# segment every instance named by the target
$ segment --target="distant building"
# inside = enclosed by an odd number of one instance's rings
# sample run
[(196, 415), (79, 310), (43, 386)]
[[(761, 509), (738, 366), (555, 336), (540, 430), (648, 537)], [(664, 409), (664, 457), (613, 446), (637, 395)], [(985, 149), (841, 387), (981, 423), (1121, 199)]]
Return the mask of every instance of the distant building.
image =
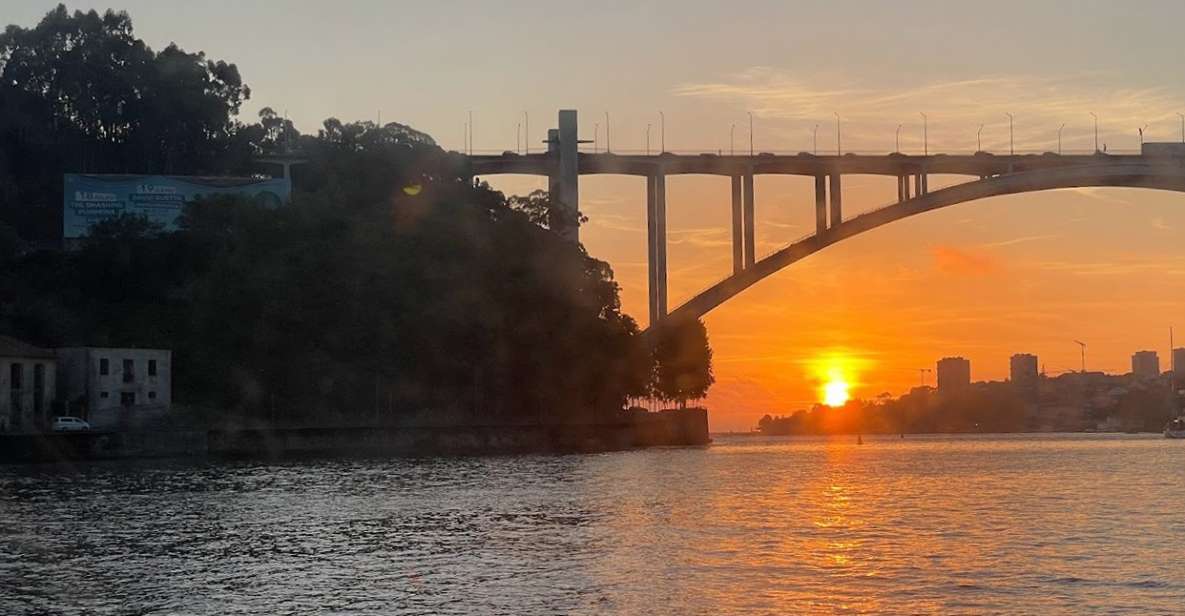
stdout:
[(0, 431), (28, 432), (43, 429), (48, 425), (51, 411), (55, 398), (56, 362), (54, 352), (5, 336), (0, 336)]
[(1160, 375), (1159, 359), (1156, 351), (1139, 351), (1132, 355), (1132, 374), (1137, 378), (1143, 379), (1156, 378)]
[(969, 360), (961, 357), (948, 357), (937, 361), (937, 382), (939, 391), (954, 391), (968, 387), (971, 381)]
[(1036, 395), (1038, 386), (1038, 357), (1031, 354), (1015, 354), (1010, 359), (1010, 379), (1014, 388), (1018, 391), (1030, 395)]
[(113, 428), (128, 422), (132, 414), (158, 414), (169, 409), (171, 405), (171, 351), (155, 349), (77, 347), (57, 349), (57, 356), (60, 369), (59, 386), (59, 397), (66, 404), (70, 414), (81, 417), (97, 428)]
[(1171, 366), (1173, 370), (1173, 377), (1176, 389), (1180, 390), (1185, 388), (1185, 348), (1177, 348), (1172, 350), (1172, 362)]

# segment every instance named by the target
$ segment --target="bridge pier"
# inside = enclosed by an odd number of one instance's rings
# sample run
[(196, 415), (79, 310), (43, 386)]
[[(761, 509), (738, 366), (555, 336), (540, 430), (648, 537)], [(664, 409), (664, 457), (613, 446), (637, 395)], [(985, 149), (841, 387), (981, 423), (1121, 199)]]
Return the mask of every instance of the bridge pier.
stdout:
[(745, 268), (751, 268), (755, 263), (755, 209), (754, 186), (754, 177), (751, 167), (743, 177), (743, 214), (744, 254)]
[(828, 222), (826, 186), (826, 176), (818, 173), (815, 178), (816, 237), (821, 238), (826, 234)]
[(648, 242), (648, 268), (649, 322), (651, 326), (661, 321), (667, 314), (667, 263), (665, 174), (659, 172), (647, 176), (647, 220)]
[(829, 228), (834, 228), (842, 222), (842, 198), (841, 175), (838, 171), (834, 171), (830, 176), (830, 219)]
[(740, 274), (744, 268), (744, 247), (743, 224), (742, 195), (742, 178), (734, 174), (731, 178), (731, 212), (732, 234), (733, 274)]

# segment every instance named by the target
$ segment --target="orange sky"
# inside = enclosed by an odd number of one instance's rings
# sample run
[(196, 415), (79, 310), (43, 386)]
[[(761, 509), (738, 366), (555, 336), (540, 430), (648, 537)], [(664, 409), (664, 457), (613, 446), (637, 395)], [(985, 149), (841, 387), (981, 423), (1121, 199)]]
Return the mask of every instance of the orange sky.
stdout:
[[(831, 3), (659, 1), (616, 5), (545, 0), (498, 3), (287, 2), (281, 12), (270, 2), (182, 3), (124, 0), (140, 36), (159, 49), (170, 42), (237, 63), (254, 94), (242, 112), (249, 120), (264, 105), (288, 114), (302, 131), (315, 132), (324, 118), (396, 120), (428, 132), (447, 148), (461, 149), (466, 118), (473, 112), (475, 150), (513, 150), (526, 111), (536, 149), (561, 108), (579, 109), (582, 138), (604, 138), (604, 112), (610, 112), (614, 150), (641, 150), (647, 123), (657, 148), (660, 110), (665, 111), (669, 151), (726, 151), (734, 123), (737, 150), (747, 149), (747, 112), (754, 113), (757, 151), (810, 151), (816, 123), (820, 151), (835, 149), (834, 112), (842, 114), (844, 151), (890, 153), (898, 124), (904, 152), (922, 150), (922, 112), (928, 113), (930, 152), (973, 152), (981, 125), (983, 149), (1003, 153), (1009, 148), (1007, 113), (1014, 114), (1016, 151), (1055, 150), (1060, 125), (1066, 152), (1093, 149), (1092, 111), (1099, 116), (1099, 141), (1111, 151), (1138, 148), (1138, 127), (1153, 141), (1181, 139), (1184, 2), (1169, 0), (1122, 3), (998, 0), (990, 5), (924, 1)], [(1133, 350), (1155, 349), (1167, 365), (1168, 327), (1175, 323), (1185, 333), (1185, 195), (1123, 189), (1089, 189), (995, 198), (906, 219), (833, 246), (780, 272), (710, 313), (706, 320), (715, 352), (717, 383), (709, 399), (713, 429), (749, 429), (763, 413), (787, 413), (819, 399), (816, 369), (822, 356), (850, 357), (856, 395), (899, 394), (919, 381), (917, 369), (953, 353), (971, 358), (974, 379), (1002, 379), (1012, 352), (1035, 352), (1050, 373), (1078, 367), (1076, 338), (1089, 342), (1088, 368), (1127, 371)], [(689, 176), (668, 179), (671, 307), (730, 272), (728, 178)], [(640, 178), (583, 177), (581, 209), (591, 218), (582, 235), (590, 253), (611, 263), (622, 285), (625, 308), (642, 322), (646, 320), (644, 184)], [(756, 184), (759, 255), (813, 230), (813, 190), (810, 178), (758, 177)], [(886, 204), (896, 197), (892, 178), (845, 177), (845, 216)], [(4, 22), (33, 25), (51, 6), (43, 0), (8, 0)], [(501, 177), (490, 181), (510, 193), (545, 187), (539, 178)], [(69, 8), (108, 7), (109, 2), (67, 1)], [(958, 178), (930, 178), (931, 190)]]

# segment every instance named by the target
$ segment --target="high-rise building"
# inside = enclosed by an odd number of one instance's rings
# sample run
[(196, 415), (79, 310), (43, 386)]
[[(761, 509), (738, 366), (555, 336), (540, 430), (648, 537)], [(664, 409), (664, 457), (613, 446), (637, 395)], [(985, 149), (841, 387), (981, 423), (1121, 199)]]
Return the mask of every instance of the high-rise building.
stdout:
[(1137, 378), (1157, 378), (1160, 374), (1159, 359), (1156, 351), (1139, 351), (1132, 355), (1132, 374)]
[(1015, 354), (1010, 359), (1010, 379), (1015, 389), (1027, 393), (1035, 393), (1038, 385), (1038, 357), (1031, 354)]
[(1173, 371), (1173, 376), (1176, 389), (1185, 389), (1185, 348), (1177, 348), (1172, 350), (1172, 363), (1171, 367)]
[(971, 381), (970, 374), (970, 361), (961, 357), (947, 357), (937, 361), (937, 383), (939, 391), (952, 391), (968, 387)]

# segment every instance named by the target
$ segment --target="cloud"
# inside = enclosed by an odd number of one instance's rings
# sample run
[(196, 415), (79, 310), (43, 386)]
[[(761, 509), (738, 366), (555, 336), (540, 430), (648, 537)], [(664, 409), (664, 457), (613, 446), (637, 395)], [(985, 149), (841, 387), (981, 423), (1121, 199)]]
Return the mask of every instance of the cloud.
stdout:
[(1156, 217), (1151, 220), (1151, 224), (1155, 229), (1165, 231), (1173, 231), (1174, 227), (1168, 225), (1162, 217)]
[(1001, 265), (997, 259), (985, 253), (967, 250), (948, 245), (939, 245), (932, 248), (932, 255), (935, 267), (941, 272), (961, 276), (985, 276), (992, 275), (1000, 271)]
[(980, 244), (980, 247), (987, 248), (1003, 247), (1030, 242), (1057, 238), (1061, 236), (1055, 234), (1048, 234), (1044, 235), (1039, 235), (1025, 236), (992, 242)]
[(1099, 141), (1113, 151), (1138, 148), (1138, 139), (1132, 127), (1149, 124), (1152, 139), (1175, 132), (1181, 93), (1162, 86), (1115, 88), (1107, 75), (1077, 75), (1058, 78), (1027, 76), (987, 76), (971, 79), (909, 84), (890, 88), (873, 88), (837, 82), (833, 76), (797, 76), (773, 67), (752, 67), (718, 80), (680, 84), (674, 90), (674, 95), (716, 100), (755, 112), (779, 147), (764, 144), (763, 149), (794, 150), (809, 145), (810, 131), (820, 122), (820, 144), (830, 143), (834, 135), (834, 111), (842, 116), (845, 151), (889, 151), (894, 143), (894, 129), (902, 122), (901, 143), (903, 151), (921, 150), (922, 120), (918, 111), (927, 111), (930, 151), (974, 151), (978, 126), (983, 125), (982, 139), (984, 150), (1007, 151), (1009, 147), (1008, 113), (1014, 114), (1014, 138), (1017, 151), (1042, 151), (1056, 149), (1058, 127), (1064, 123), (1063, 151), (1094, 149), (1092, 111), (1099, 116)]

